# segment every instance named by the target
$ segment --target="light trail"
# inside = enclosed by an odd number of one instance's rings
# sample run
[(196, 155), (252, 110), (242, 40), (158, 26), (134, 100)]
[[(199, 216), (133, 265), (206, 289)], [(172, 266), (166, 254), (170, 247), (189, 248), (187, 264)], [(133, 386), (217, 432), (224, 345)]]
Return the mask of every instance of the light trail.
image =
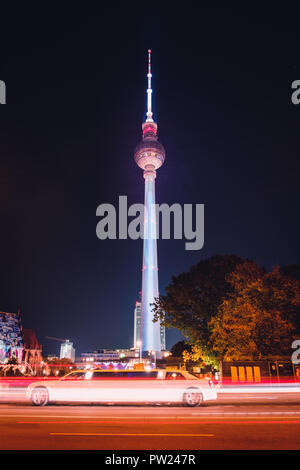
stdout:
[[(188, 421), (189, 420), (182, 420), (184, 421), (173, 419), (174, 420), (157, 421), (149, 419), (142, 419), (136, 421), (132, 421), (127, 419), (119, 420), (114, 419), (112, 420), (107, 419), (105, 420), (71, 420), (63, 421), (65, 420), (31, 421), (17, 421), (18, 424), (114, 424), (112, 425), (119, 424), (137, 424), (141, 425), (148, 424), (146, 425), (153, 424), (166, 425), (173, 424), (182, 425), (193, 424), (191, 425), (200, 424), (210, 424), (219, 423), (222, 421), (205, 421), (199, 418)], [(252, 420), (256, 420), (255, 422), (259, 422), (258, 420), (262, 418), (262, 416), (251, 416), (245, 415), (245, 418)], [(263, 418), (272, 420), (273, 423), (275, 419), (280, 419), (280, 416), (272, 416), (264, 415)], [(300, 420), (296, 421), (296, 417), (290, 416), (290, 421), (286, 422), (292, 422), (300, 425)], [(225, 422), (239, 423), (239, 421), (227, 421)], [(282, 416), (282, 419), (286, 419), (288, 416)], [(244, 423), (255, 421), (240, 421)], [(221, 416), (219, 418), (220, 420), (225, 417)], [(278, 421), (278, 423), (282, 423), (285, 421)], [(237, 418), (237, 419), (241, 419), (241, 415)], [(235, 419), (233, 415), (230, 419)], [(215, 419), (218, 417), (213, 417)]]
[(114, 436), (118, 437), (122, 436), (129, 437), (127, 436), (144, 437), (214, 437), (214, 434), (188, 434), (184, 433), (184, 434), (154, 433), (121, 433), (117, 434), (111, 433), (49, 433), (49, 435), (58, 436), (110, 436), (110, 437)]

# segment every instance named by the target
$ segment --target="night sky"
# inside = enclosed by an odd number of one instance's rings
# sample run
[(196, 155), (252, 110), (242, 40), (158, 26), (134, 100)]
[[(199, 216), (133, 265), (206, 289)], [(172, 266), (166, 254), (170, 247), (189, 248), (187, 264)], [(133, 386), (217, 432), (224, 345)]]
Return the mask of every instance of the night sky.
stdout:
[[(158, 241), (159, 283), (162, 294), (172, 276), (215, 254), (234, 254), (252, 259), (269, 269), (276, 265), (299, 263), (299, 139), (300, 107), (291, 103), (291, 83), (300, 78), (299, 39), (299, 11), (279, 8), (245, 7), (240, 9), (192, 7), (196, 2), (155, 3), (145, 9), (142, 2), (100, 3), (98, 9), (86, 6), (55, 7), (53, 3), (41, 4), (40, 9), (26, 6), (7, 11), (1, 6), (1, 40), (0, 79), (7, 83), (7, 105), (1, 107), (0, 142), (0, 310), (14, 312), (20, 307), (24, 327), (34, 329), (46, 353), (59, 353), (59, 343), (44, 339), (46, 335), (73, 340), (77, 354), (99, 348), (131, 347), (133, 340), (133, 311), (141, 286), (142, 240), (99, 240), (96, 236), (96, 207), (103, 202), (117, 205), (119, 195), (127, 195), (129, 204), (144, 201), (144, 183), (142, 172), (133, 161), (133, 151), (141, 136), (141, 128), (146, 106), (146, 79), (147, 49), (152, 48), (154, 116), (158, 124), (159, 138), (166, 150), (166, 162), (158, 172), (156, 183), (157, 203), (205, 203), (205, 247), (199, 251), (185, 251), (184, 240)], [(167, 334), (167, 348), (181, 338), (177, 332)]]

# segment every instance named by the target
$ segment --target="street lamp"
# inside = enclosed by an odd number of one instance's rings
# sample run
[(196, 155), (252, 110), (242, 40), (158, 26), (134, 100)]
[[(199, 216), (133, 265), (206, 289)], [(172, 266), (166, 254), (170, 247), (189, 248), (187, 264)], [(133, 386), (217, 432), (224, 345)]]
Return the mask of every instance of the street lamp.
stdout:
[(141, 359), (142, 345), (142, 341), (140, 340), (138, 340), (137, 343), (136, 343), (139, 349), (139, 359), (141, 363)]

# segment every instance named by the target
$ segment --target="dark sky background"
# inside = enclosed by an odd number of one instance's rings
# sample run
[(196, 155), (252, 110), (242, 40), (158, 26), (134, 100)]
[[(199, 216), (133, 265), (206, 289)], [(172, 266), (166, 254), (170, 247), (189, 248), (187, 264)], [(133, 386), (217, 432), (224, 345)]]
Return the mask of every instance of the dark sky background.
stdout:
[[(120, 240), (99, 241), (96, 236), (96, 207), (103, 202), (117, 204), (119, 195), (127, 195), (129, 204), (143, 201), (144, 183), (142, 173), (133, 160), (134, 147), (140, 139), (146, 103), (146, 75), (147, 49), (152, 48), (153, 64), (154, 109), (159, 128), (159, 137), (167, 152), (165, 164), (158, 172), (156, 188), (157, 203), (205, 203), (205, 247), (200, 251), (185, 251), (184, 241), (158, 241), (160, 289), (162, 293), (172, 276), (215, 254), (234, 254), (252, 259), (269, 269), (276, 265), (299, 263), (299, 139), (300, 107), (291, 103), (291, 82), (300, 78), (299, 30), (299, 11), (279, 8), (245, 7), (239, 9), (195, 7), (196, 2), (163, 2), (144, 9), (142, 2), (100, 3), (98, 9), (86, 5), (66, 7), (49, 3), (31, 10), (28, 5), (8, 11), (1, 6), (1, 42), (0, 77), (7, 85), (7, 105), (0, 108), (0, 310), (15, 312), (20, 307), (24, 328), (33, 328), (47, 353), (59, 353), (59, 343), (45, 340), (45, 335), (72, 339), (77, 353), (108, 347), (131, 347), (133, 340), (133, 309), (141, 287), (142, 241)], [(181, 337), (175, 331), (167, 333), (167, 348)]]

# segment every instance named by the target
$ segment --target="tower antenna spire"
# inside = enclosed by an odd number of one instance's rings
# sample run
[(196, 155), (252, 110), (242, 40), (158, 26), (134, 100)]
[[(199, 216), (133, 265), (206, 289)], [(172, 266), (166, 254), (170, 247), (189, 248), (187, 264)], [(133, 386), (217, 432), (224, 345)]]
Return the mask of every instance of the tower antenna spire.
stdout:
[(146, 122), (153, 122), (152, 101), (152, 95), (151, 80), (152, 76), (151, 71), (151, 49), (148, 49), (148, 73), (147, 75), (148, 79), (147, 98), (147, 110), (146, 117), (147, 115)]

